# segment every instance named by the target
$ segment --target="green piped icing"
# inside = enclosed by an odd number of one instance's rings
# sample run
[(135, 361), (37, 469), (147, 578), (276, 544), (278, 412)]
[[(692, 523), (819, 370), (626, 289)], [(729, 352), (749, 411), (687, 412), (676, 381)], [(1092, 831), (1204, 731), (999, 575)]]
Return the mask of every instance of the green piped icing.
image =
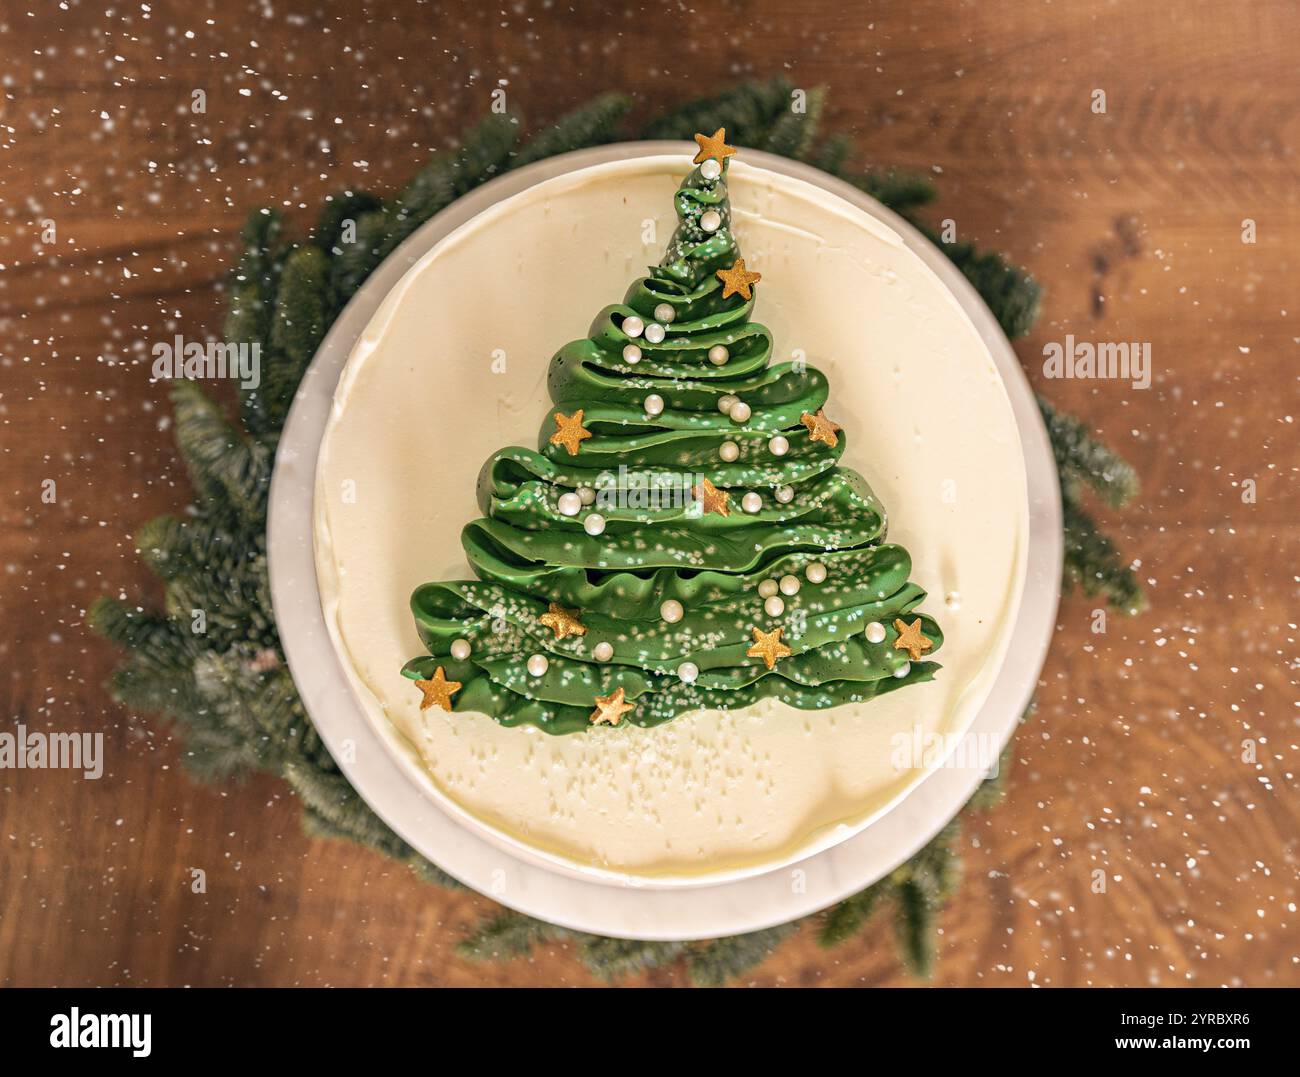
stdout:
[[(824, 374), (808, 365), (771, 364), (772, 333), (750, 319), (755, 300), (724, 295), (717, 270), (730, 268), (741, 253), (732, 234), (725, 161), (717, 178), (693, 168), (674, 195), (678, 224), (660, 264), (631, 285), (623, 301), (599, 312), (587, 337), (564, 345), (549, 363), (548, 390), (554, 407), (542, 425), (537, 448), (505, 447), (485, 462), (476, 489), (483, 517), (465, 526), (461, 541), (477, 580), (421, 585), (411, 600), (417, 630), (429, 653), (408, 662), (401, 672), (410, 679), (429, 679), (438, 665), (463, 686), (454, 698), (454, 710), (485, 713), (506, 726), (529, 724), (554, 735), (588, 731), (594, 699), (622, 689), (634, 707), (622, 720), (646, 728), (699, 709), (739, 709), (770, 697), (809, 711), (858, 702), (932, 678), (939, 665), (895, 649), (895, 618), (919, 618), (936, 652), (943, 636), (931, 617), (914, 612), (926, 593), (909, 580), (911, 560), (904, 548), (886, 542), (886, 513), (861, 474), (838, 464), (847, 444), (843, 431), (834, 447), (812, 441), (800, 417), (824, 407), (830, 390)], [(575, 455), (550, 442), (556, 413), (579, 410), (591, 435)], [(768, 670), (761, 658), (747, 657), (752, 630), (779, 627), (792, 654)], [(802, 585), (777, 619), (766, 614), (759, 584), (793, 574)], [(537, 621), (552, 602), (579, 611), (586, 635), (560, 638)], [(625, 334), (622, 323), (633, 314), (650, 326), (663, 303), (675, 311), (661, 343)], [(703, 477), (730, 494), (730, 515), (706, 514), (690, 492)], [(586, 487), (597, 499), (573, 517), (559, 511), (560, 495)], [(748, 422), (737, 424), (717, 406), (724, 395), (737, 396), (752, 408)], [(672, 598), (686, 611), (677, 624), (663, 621), (659, 607)], [(603, 533), (589, 536), (582, 521), (593, 511), (606, 519)], [(526, 667), (534, 653), (548, 656), (548, 672), (535, 678)], [(750, 490), (763, 496), (759, 513), (744, 513), (740, 499)], [(777, 458), (767, 444), (778, 433), (789, 439), (789, 452)], [(642, 403), (652, 393), (664, 399), (663, 413), (648, 416)], [(873, 621), (885, 626), (885, 639), (871, 644), (863, 631)], [(824, 583), (808, 582), (806, 568), (818, 562), (827, 567)], [(728, 348), (728, 362), (716, 367), (707, 354), (718, 343)], [(719, 213), (720, 227), (707, 233), (699, 222), (709, 209)], [(735, 462), (722, 462), (718, 450), (728, 440), (739, 447)], [(613, 645), (613, 658), (599, 663), (592, 654), (602, 641)], [(450, 657), (456, 639), (471, 643), (467, 661)], [(687, 661), (698, 668), (698, 678), (686, 684), (677, 671)], [(629, 342), (642, 349), (635, 365), (622, 357)], [(795, 492), (785, 505), (773, 495), (783, 485)]]

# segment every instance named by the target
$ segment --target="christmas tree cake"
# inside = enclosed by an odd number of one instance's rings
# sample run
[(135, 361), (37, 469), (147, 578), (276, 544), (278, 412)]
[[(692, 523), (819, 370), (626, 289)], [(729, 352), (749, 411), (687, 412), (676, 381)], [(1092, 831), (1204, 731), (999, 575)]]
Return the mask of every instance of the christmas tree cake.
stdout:
[(700, 149), (675, 195), (677, 226), (661, 262), (629, 287), (625, 299), (598, 312), (587, 337), (565, 344), (551, 359), (546, 385), (552, 402), (535, 449), (504, 447), (484, 463), (476, 488), (482, 516), (463, 528), (462, 544), (475, 580), (423, 583), (410, 599), (417, 631), (428, 653), (410, 660), (402, 671), (420, 694), (420, 707), (489, 715), (504, 726), (531, 725), (551, 734), (599, 732), (622, 725), (655, 726), (694, 710), (737, 710), (769, 697), (810, 712), (860, 702), (934, 678), (942, 632), (918, 607), (927, 595), (912, 581), (908, 551), (886, 541), (887, 513), (862, 475), (840, 464), (849, 434), (837, 422), (827, 377), (804, 361), (773, 362), (773, 335), (753, 318), (762, 275), (746, 263), (734, 233), (726, 179), (733, 150), (721, 131), (695, 137)]

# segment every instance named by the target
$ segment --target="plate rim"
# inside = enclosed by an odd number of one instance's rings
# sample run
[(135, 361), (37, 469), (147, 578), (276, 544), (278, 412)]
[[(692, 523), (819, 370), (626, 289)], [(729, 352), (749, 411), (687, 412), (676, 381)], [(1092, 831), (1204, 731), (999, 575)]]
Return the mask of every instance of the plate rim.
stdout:
[[(426, 222), (374, 271), (330, 327), (300, 385), (278, 446), (268, 505), (268, 560), (272, 600), (290, 672), (312, 668), (312, 678), (294, 676), (302, 701), (327, 748), (357, 792), (402, 839), (460, 881), (517, 910), (574, 929), (630, 938), (693, 939), (750, 931), (788, 921), (827, 906), (873, 882), (912, 855), (959, 811), (983, 774), (938, 767), (882, 809), (854, 835), (798, 859), (738, 877), (668, 888), (632, 876), (580, 875), (545, 865), (470, 831), (411, 782), (369, 721), (331, 642), (319, 600), (314, 553), (314, 496), (317, 453), (326, 428), (338, 376), (356, 341), (387, 294), (434, 245), (491, 206), (550, 179), (612, 161), (690, 152), (688, 142), (629, 142), (581, 150), (540, 161), (494, 179), (455, 202)], [(911, 224), (855, 187), (804, 164), (756, 150), (746, 152), (747, 163), (807, 182), (838, 196), (893, 229), (954, 296), (982, 338), (1001, 375), (1020, 436), (1028, 500), (1027, 567), (1009, 647), (987, 699), (964, 735), (980, 730), (1004, 742), (1017, 724), (1050, 645), (1060, 591), (1061, 535), (1059, 489), (1047, 434), (1030, 386), (1006, 336), (963, 273)], [(912, 840), (893, 838), (867, 868), (849, 863), (854, 843), (875, 849), (882, 825), (906, 820)], [(734, 888), (773, 888), (800, 900), (761, 903), (737, 900)], [(573, 901), (556, 882), (598, 893), (601, 900)], [(356, 736), (377, 741), (378, 752), (358, 752)], [(824, 875), (819, 892), (806, 885), (809, 873)], [(604, 899), (626, 906), (614, 915), (601, 909)], [(946, 807), (914, 815), (931, 800)], [(699, 910), (674, 908), (694, 896)], [(1024, 660), (1011, 669), (1005, 658), (1013, 652)], [(803, 889), (786, 880), (787, 874), (805, 879)], [(320, 641), (330, 668), (322, 675)], [(716, 911), (731, 907), (721, 924)], [(700, 914), (711, 898), (715, 910)], [(672, 901), (645, 901), (655, 895)]]

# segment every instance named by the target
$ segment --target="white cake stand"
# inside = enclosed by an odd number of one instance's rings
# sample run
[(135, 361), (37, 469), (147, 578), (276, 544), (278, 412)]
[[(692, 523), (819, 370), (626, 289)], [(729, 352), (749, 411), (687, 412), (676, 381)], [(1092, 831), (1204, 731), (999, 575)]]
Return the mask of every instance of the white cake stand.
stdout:
[[(939, 767), (892, 809), (853, 837), (791, 866), (734, 881), (676, 890), (641, 888), (631, 878), (621, 887), (559, 873), (522, 860), (467, 830), (423, 794), (388, 752), (356, 701), (329, 637), (319, 601), (313, 552), (313, 498), (315, 466), (336, 383), (353, 345), (390, 289), (436, 243), (489, 206), (543, 181), (572, 171), (630, 157), (695, 152), (693, 144), (642, 141), (584, 150), (535, 163), (478, 188), (427, 222), (372, 274), (329, 331), (302, 382), (280, 441), (270, 495), (268, 538), (271, 590), (282, 644), (305, 706), (330, 751), (362, 798), (412, 847), (467, 885), (516, 910), (575, 930), (646, 940), (687, 940), (743, 933), (784, 923), (826, 907), (868, 886), (913, 855), (962, 807), (983, 776), (971, 769)], [(1024, 453), (1030, 503), (1028, 574), (1006, 663), (969, 733), (1002, 743), (1009, 738), (1032, 693), (1052, 636), (1057, 608), (1063, 547), (1059, 489), (1051, 448), (1032, 392), (1007, 338), (972, 286), (944, 255), (902, 218), (851, 186), (803, 164), (747, 149), (748, 162), (820, 186), (889, 225), (950, 289), (984, 339), (1007, 387)]]

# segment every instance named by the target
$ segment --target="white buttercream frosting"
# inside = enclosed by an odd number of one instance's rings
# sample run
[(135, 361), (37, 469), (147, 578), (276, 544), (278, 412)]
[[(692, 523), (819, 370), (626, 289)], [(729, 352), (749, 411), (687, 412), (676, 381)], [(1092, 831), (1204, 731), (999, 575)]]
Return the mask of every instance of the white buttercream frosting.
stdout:
[(316, 559), (322, 604), (332, 638), (361, 704), (415, 779), (451, 811), (509, 846), (568, 866), (656, 876), (694, 876), (776, 863), (840, 835), (898, 797), (922, 776), (907, 756), (925, 733), (960, 734), (974, 717), (1000, 666), (1023, 581), (1027, 510), (1024, 468), (1011, 408), (990, 355), (955, 299), (892, 230), (867, 214), (810, 184), (734, 161), (729, 173), (734, 226), (748, 264), (764, 273), (754, 317), (774, 331), (774, 362), (802, 355), (830, 377), (829, 411), (850, 435), (844, 464), (864, 474), (890, 514), (890, 537), (913, 555), (912, 579), (930, 592), (922, 608), (937, 618), (945, 635), (938, 678), (865, 704), (807, 712), (769, 701), (742, 713), (685, 715), (652, 730), (630, 727), (555, 738), (530, 727), (507, 729), (481, 715), (418, 709), (421, 694), (399, 672), (404, 661), (423, 652), (407, 606), (411, 591), (425, 580), (466, 578), (459, 529), (477, 515), (474, 482), (482, 461), (503, 444), (534, 445), (548, 406), (544, 380), (550, 355), (565, 341), (585, 335), (593, 315), (659, 258), (673, 224), (672, 195), (687, 163), (680, 157), (648, 157), (601, 165), (539, 184), (478, 216), (431, 249), (388, 296), (357, 344), (339, 381), (316, 472)]

